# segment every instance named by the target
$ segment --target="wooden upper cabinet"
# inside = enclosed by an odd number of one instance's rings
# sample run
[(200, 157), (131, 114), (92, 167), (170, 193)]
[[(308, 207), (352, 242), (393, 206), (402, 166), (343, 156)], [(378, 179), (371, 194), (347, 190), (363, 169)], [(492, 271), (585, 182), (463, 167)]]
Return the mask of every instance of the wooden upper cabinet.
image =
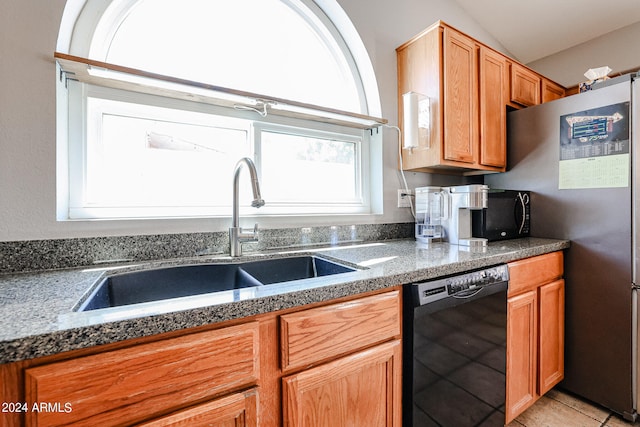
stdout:
[(404, 130), (402, 94), (412, 91), (431, 97), (431, 118), (430, 141), (421, 141), (419, 147), (402, 150), (403, 169), (430, 172), (438, 172), (444, 169), (465, 172), (480, 170), (494, 172), (504, 171), (506, 166), (506, 110), (508, 91), (508, 69), (506, 57), (490, 49), (468, 36), (443, 23), (439, 22), (397, 49), (398, 69), (399, 124)]
[(478, 162), (479, 129), (478, 102), (478, 89), (477, 46), (472, 39), (445, 26), (444, 31), (444, 57), (443, 61), (444, 99), (443, 107), (444, 119), (444, 160), (473, 164)]
[(542, 86), (541, 90), (542, 96), (542, 103), (548, 102), (565, 97), (565, 88), (547, 79), (542, 78)]
[(432, 26), (410, 41), (397, 48), (398, 104), (398, 123), (404, 134), (405, 125), (404, 116), (403, 94), (413, 92), (430, 97), (431, 123), (428, 139), (420, 139), (418, 147), (402, 150), (403, 169), (408, 170), (422, 170), (439, 167), (443, 161), (443, 87), (442, 59), (443, 55), (442, 27), (438, 26)]
[(535, 72), (442, 22), (438, 22), (397, 48), (398, 84), (398, 123), (403, 132), (408, 124), (404, 123), (403, 93), (414, 92), (430, 97), (431, 125), (428, 132), (429, 138), (421, 138), (417, 147), (402, 148), (402, 166), (404, 170), (430, 172), (457, 171), (462, 173), (479, 171), (502, 172), (506, 170), (506, 121), (507, 107), (518, 108), (535, 105), (564, 96), (564, 88), (544, 78)]
[(506, 112), (505, 101), (508, 90), (508, 62), (504, 56), (485, 47), (480, 47), (480, 98), (481, 102), (480, 109), (480, 161), (481, 165), (506, 168)]
[(541, 82), (540, 76), (521, 65), (514, 62), (511, 65), (511, 101), (524, 106), (531, 106), (540, 104)]

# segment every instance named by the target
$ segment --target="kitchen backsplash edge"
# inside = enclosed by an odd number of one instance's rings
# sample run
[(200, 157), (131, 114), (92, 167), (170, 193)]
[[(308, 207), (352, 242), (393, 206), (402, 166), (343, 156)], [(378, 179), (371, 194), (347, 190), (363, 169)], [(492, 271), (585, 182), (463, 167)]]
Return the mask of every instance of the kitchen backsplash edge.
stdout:
[[(0, 274), (9, 274), (47, 270), (67, 269), (88, 266), (101, 266), (118, 263), (189, 257), (204, 255), (228, 254), (229, 248), (228, 232), (211, 232), (209, 233), (190, 233), (76, 238), (0, 242)], [(267, 250), (301, 248), (335, 245), (384, 240), (410, 238), (414, 236), (414, 223), (391, 223), (389, 224), (368, 224), (272, 229), (261, 229), (259, 243), (243, 244), (245, 252), (257, 252)]]

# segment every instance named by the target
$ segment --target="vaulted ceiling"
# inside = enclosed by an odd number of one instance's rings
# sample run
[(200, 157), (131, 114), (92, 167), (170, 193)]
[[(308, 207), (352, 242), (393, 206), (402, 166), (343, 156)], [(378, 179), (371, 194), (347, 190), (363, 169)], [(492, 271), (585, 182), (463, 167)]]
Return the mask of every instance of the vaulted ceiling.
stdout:
[(497, 40), (519, 61), (526, 64), (569, 48), (626, 26), (640, 21), (640, 0), (634, 0), (552, 0), (455, 0), (464, 9), (488, 32)]

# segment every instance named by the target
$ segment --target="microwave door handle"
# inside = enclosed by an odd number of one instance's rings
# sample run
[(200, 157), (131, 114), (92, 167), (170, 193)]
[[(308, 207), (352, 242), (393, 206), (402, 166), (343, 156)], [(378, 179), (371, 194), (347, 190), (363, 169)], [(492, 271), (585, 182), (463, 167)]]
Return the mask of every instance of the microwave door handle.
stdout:
[(525, 211), (526, 206), (525, 197), (522, 193), (518, 193), (518, 200), (520, 203), (521, 210), (521, 214), (520, 217), (521, 221), (518, 234), (522, 234), (523, 229), (525, 225), (525, 216), (526, 209)]

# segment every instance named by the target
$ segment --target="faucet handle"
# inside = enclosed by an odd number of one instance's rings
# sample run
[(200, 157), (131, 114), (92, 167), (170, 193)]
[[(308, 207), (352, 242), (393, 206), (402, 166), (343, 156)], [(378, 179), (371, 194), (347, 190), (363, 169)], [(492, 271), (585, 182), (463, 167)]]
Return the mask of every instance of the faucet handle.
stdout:
[(259, 230), (258, 225), (256, 222), (253, 229), (248, 229), (240, 228), (239, 230), (238, 237), (241, 242), (252, 242), (258, 241), (259, 234)]
[(259, 233), (258, 224), (256, 223), (253, 229), (244, 229), (240, 227), (233, 227), (229, 228), (230, 252), (231, 257), (242, 256), (242, 243), (247, 242), (257, 242)]

